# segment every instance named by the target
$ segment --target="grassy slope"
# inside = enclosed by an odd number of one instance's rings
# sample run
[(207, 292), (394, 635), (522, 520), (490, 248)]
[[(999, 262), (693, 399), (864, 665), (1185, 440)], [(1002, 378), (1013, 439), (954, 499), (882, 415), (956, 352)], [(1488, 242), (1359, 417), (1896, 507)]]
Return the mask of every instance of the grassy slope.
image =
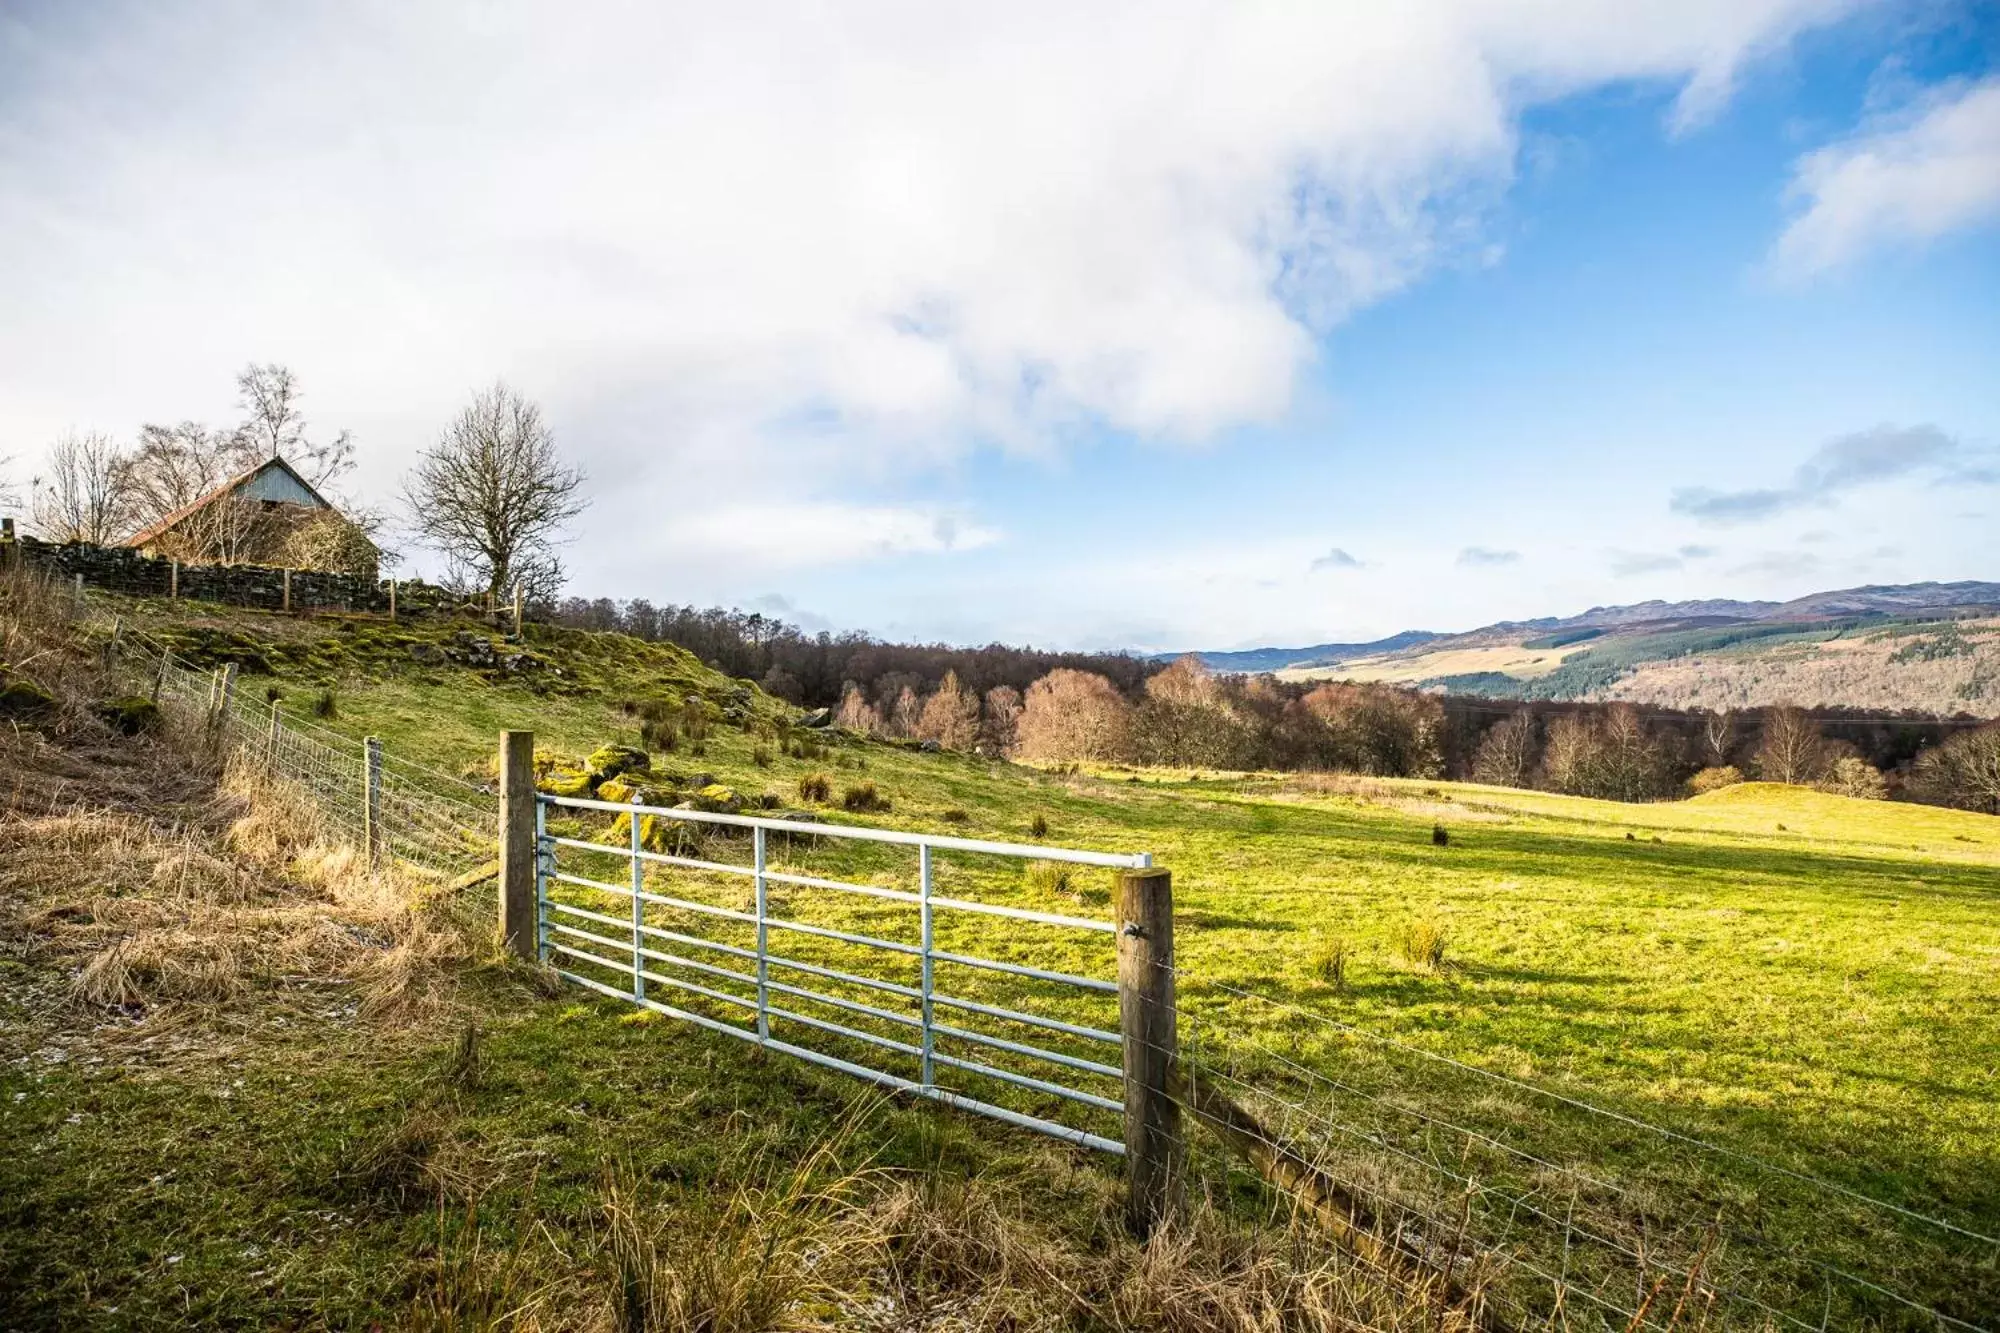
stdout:
[[(870, 778), (896, 802), (883, 824), (1020, 839), (1040, 814), (1053, 842), (1150, 852), (1176, 872), (1186, 1004), (1193, 1013), (1227, 1014), (1231, 1029), (1344, 1069), (1350, 1077), (1560, 1153), (1671, 1183), (1675, 1174), (1642, 1140), (1560, 1117), (1532, 1099), (1467, 1095), (1427, 1066), (1347, 1044), (1319, 1024), (1222, 990), (1240, 984), (1505, 1072), (1530, 1076), (1989, 1230), (2000, 1221), (2000, 1013), (1999, 820), (1751, 785), (1685, 804), (1628, 806), (1462, 784), (1316, 783), (1275, 777), (1114, 773), (1064, 779), (1007, 765), (870, 744), (838, 750), (835, 781)], [(499, 726), (532, 725), (563, 749), (637, 736), (618, 704), (633, 673), (660, 670), (630, 697), (667, 684), (667, 660), (643, 645), (570, 642), (578, 694), (554, 698), (445, 671), (307, 653), (279, 675), (290, 684), (337, 682), (341, 728), (383, 735), (393, 751), (454, 765), (480, 761)], [(705, 757), (674, 756), (671, 767), (702, 767), (745, 790), (789, 791), (801, 772), (827, 763), (752, 764), (750, 737), (719, 727)], [(1446, 924), (1454, 967), (1435, 975), (1401, 961), (1395, 941), (1418, 918)], [(962, 929), (957, 941), (1103, 973), (1101, 953)], [(1355, 957), (1339, 990), (1310, 976), (1313, 943), (1330, 931), (1351, 940)], [(1075, 903), (966, 866), (960, 890), (1074, 910)], [(800, 903), (798, 911), (892, 932), (889, 910)], [(676, 1032), (717, 1069), (735, 1070), (749, 1056)], [(867, 866), (891, 883), (909, 870), (880, 860)], [(610, 1023), (616, 1006), (586, 1006), (590, 1024)], [(1452, 830), (1449, 848), (1430, 845), (1436, 822)], [(862, 868), (821, 851), (817, 867)]]

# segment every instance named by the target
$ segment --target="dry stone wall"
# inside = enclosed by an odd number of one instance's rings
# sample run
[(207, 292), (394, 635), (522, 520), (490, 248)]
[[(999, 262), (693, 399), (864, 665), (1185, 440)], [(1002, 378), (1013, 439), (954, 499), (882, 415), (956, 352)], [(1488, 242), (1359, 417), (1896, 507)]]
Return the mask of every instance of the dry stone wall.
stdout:
[[(0, 539), (0, 560), (23, 563), (70, 582), (80, 576), (84, 586), (133, 596), (174, 597), (270, 610), (371, 612), (385, 614), (391, 610), (392, 582), (357, 575), (252, 565), (192, 565), (147, 556), (134, 549), (77, 543), (49, 543), (26, 535)], [(422, 615), (470, 610), (460, 598), (422, 581), (396, 581), (393, 588), (397, 614)]]

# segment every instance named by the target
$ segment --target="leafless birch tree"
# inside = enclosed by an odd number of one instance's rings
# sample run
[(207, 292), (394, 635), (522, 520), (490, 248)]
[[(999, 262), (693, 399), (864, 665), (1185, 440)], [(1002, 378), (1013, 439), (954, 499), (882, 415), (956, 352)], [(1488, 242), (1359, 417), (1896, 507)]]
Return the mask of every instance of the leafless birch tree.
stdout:
[(332, 441), (316, 442), (307, 439), (300, 401), (303, 396), (296, 373), (282, 364), (252, 364), (238, 375), (239, 403), (247, 415), (235, 434), (238, 452), (246, 459), (245, 468), (275, 456), (282, 456), (314, 489), (323, 489), (347, 474), (355, 465), (351, 434), (343, 430)]
[(107, 544), (122, 538), (130, 529), (134, 511), (131, 496), (123, 479), (123, 455), (109, 436), (97, 433), (67, 434), (52, 446), (46, 474), (33, 480), (31, 514), (35, 527), (47, 540)]

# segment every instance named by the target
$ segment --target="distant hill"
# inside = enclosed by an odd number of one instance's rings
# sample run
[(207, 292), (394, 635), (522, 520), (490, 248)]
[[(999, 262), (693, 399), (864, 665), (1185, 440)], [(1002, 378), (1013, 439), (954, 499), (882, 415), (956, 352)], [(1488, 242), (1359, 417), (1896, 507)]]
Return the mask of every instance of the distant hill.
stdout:
[[(1390, 652), (1424, 643), (1442, 636), (1428, 631), (1410, 630), (1367, 643), (1329, 643), (1297, 648), (1262, 648), (1238, 651), (1203, 651), (1195, 653), (1210, 669), (1227, 672), (1260, 673), (1295, 666), (1329, 665), (1356, 658)], [(1187, 654), (1178, 652), (1151, 655), (1156, 660), (1171, 661)]]
[(1199, 653), (1214, 670), (1276, 673), (1292, 680), (1374, 680), (1502, 698), (1625, 698), (1678, 707), (1738, 707), (1781, 702), (2000, 717), (2000, 582), (1960, 582), (1869, 586), (1822, 592), (1784, 602), (1713, 599), (1595, 607), (1576, 615), (1504, 622), (1453, 635), (1411, 630), (1369, 643)]

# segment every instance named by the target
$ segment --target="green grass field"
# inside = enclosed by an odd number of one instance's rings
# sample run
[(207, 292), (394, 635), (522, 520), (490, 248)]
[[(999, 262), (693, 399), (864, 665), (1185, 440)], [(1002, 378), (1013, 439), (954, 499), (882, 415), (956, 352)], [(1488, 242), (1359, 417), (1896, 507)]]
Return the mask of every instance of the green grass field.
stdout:
[[(1616, 1200), (1501, 1160), (1479, 1173), (1548, 1208), (1584, 1208), (1624, 1238), (1697, 1231), (1720, 1210), (1753, 1218), (1773, 1258), (1737, 1257), (1811, 1285), (1802, 1255), (1856, 1269), (1974, 1321), (2000, 1307), (2000, 1286), (1984, 1249), (1935, 1246), (1933, 1232), (1759, 1169), (1424, 1058), (1426, 1051), (1548, 1089), (1991, 1235), (2000, 1229), (2000, 819), (1751, 783), (1688, 802), (1626, 805), (1466, 784), (1115, 770), (1062, 774), (848, 738), (823, 758), (752, 761), (758, 737), (718, 726), (701, 754), (655, 755), (656, 768), (707, 773), (749, 795), (769, 790), (793, 806), (804, 773), (875, 783), (894, 808), (874, 817), (820, 809), (820, 819), (1025, 842), (1039, 822), (1050, 844), (1149, 853), (1174, 872), (1185, 1041), (1251, 1083), (1294, 1060), (1344, 1083), (1308, 1107), (1432, 1163), (1473, 1162), (1436, 1121), (1489, 1135), (1621, 1188)], [(578, 756), (606, 742), (637, 743), (637, 721), (622, 706), (698, 682), (699, 668), (653, 647), (558, 636), (572, 662), (566, 688), (552, 695), (462, 672), (318, 649), (270, 661), (288, 698), (332, 687), (339, 731), (380, 736), (394, 754), (457, 771), (477, 771), (506, 726), (535, 729), (539, 743)], [(629, 1072), (604, 1051), (677, 1051), (655, 1076), (656, 1097), (679, 1098), (675, 1059), (732, 1069), (758, 1056), (680, 1027), (620, 1028), (618, 1004), (576, 997), (574, 1039), (550, 1040), (547, 1019), (522, 1019), (520, 1078), (569, 1081), (592, 1143), (609, 1150)], [(1109, 976), (1110, 942), (966, 918), (941, 926), (942, 946)], [(940, 891), (1073, 913), (1103, 912), (1109, 874), (1092, 871), (1057, 889), (973, 858), (944, 857)], [(786, 865), (910, 888), (915, 861), (899, 852), (818, 844), (783, 849)], [(797, 890), (781, 910), (900, 940), (914, 927), (908, 909)], [(1109, 1009), (968, 975), (960, 991), (1109, 1023)], [(738, 878), (675, 873), (677, 893), (742, 907), (748, 886)], [(1379, 1150), (1327, 1136), (1326, 1159), (1357, 1176), (1381, 1170)], [(1443, 934), (1442, 967), (1405, 956), (1412, 927)], [(507, 1139), (505, 1096), (481, 1093), (484, 1140)], [(804, 940), (795, 956), (854, 967), (848, 946)], [(716, 839), (701, 854), (740, 861), (744, 849)], [(1337, 982), (1322, 962), (1337, 940), (1346, 962)], [(1342, 1023), (1415, 1049), (1357, 1038)], [(587, 817), (564, 826), (595, 834), (603, 823)], [(620, 878), (611, 858), (590, 872)]]

